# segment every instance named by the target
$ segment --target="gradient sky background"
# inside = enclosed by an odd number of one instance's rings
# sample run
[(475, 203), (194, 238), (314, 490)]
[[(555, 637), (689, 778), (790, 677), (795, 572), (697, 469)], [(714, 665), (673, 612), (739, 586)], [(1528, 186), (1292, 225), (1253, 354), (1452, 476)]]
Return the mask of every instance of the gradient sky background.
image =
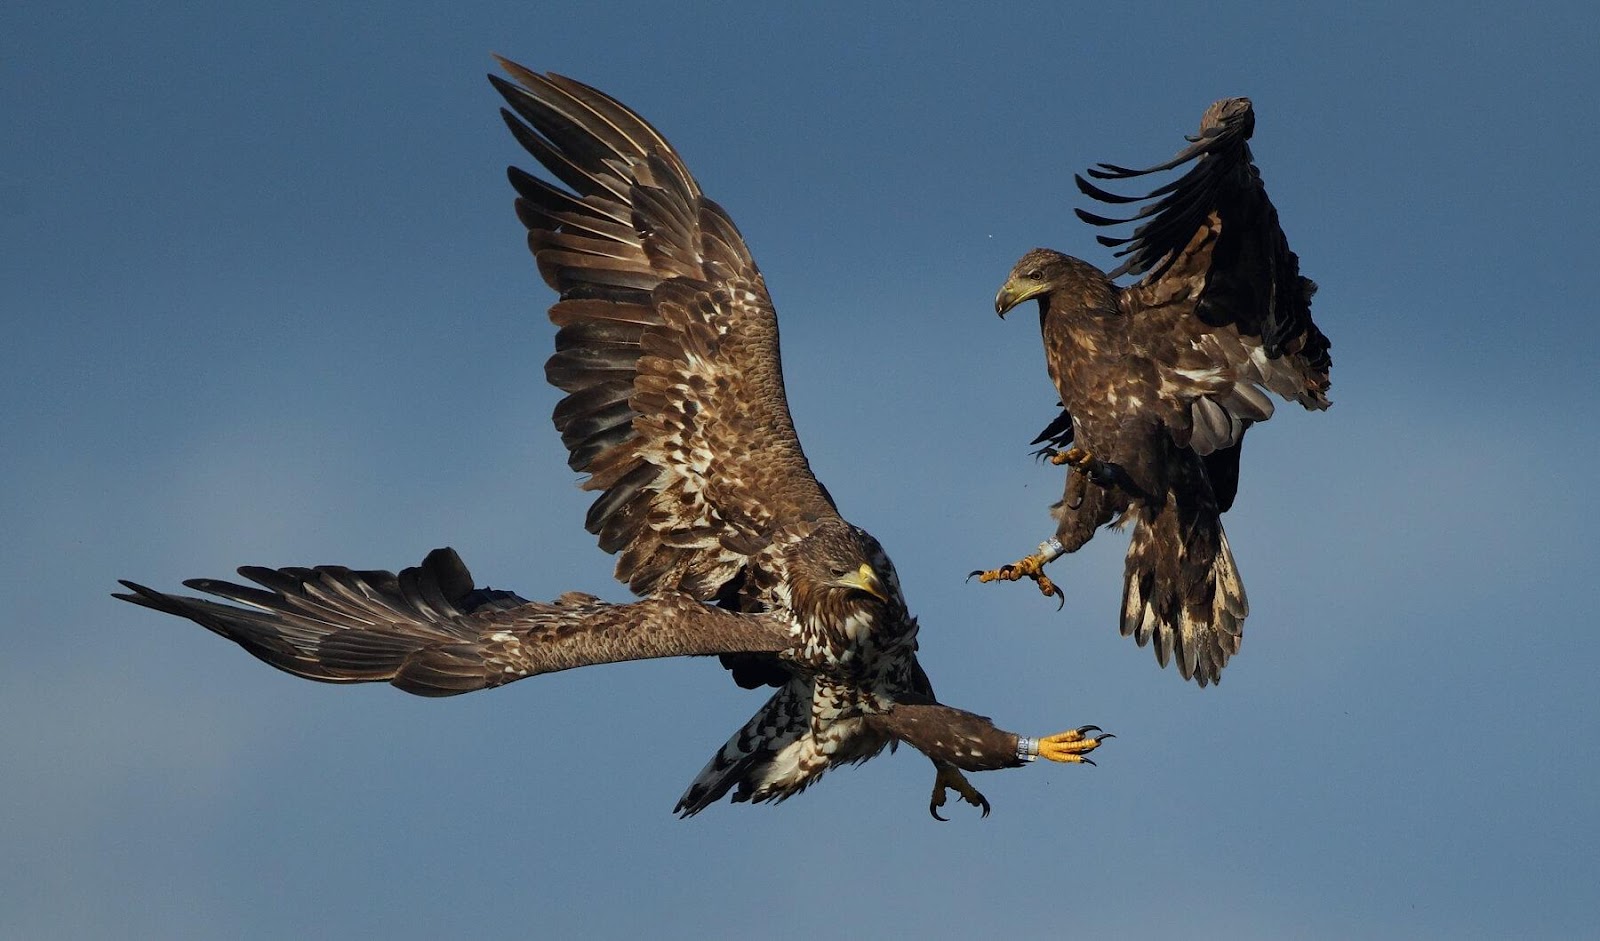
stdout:
[[(1592, 4), (1203, 4), (1044, 4), (1009, 11), (839, 4), (803, 13), (671, 4), (281, 4), (10, 4), (0, 16), (0, 308), (4, 315), (0, 527), (7, 620), (0, 663), (0, 935), (11, 937), (888, 936), (1059, 935), (1224, 938), (1576, 937), (1600, 919), (1596, 620), (1595, 286), (1600, 18)], [(625, 597), (581, 521), (586, 504), (549, 422), (547, 291), (526, 252), (502, 167), (525, 160), (496, 117), (489, 51), (595, 83), (637, 108), (666, 133), (753, 245), (780, 308), (790, 399), (808, 455), (846, 514), (885, 543), (923, 624), (924, 660), (943, 698), (1033, 735), (1092, 721), (1118, 733), (1096, 768), (1036, 767), (978, 776), (995, 813), (928, 820), (929, 765), (906, 751), (839, 773), (782, 807), (718, 806), (686, 823), (669, 812), (690, 777), (761, 702), (705, 660), (579, 670), (442, 702), (279, 675), (195, 626), (110, 600), (118, 576), (164, 588), (246, 564), (402, 567), (453, 544), (482, 581), (543, 599), (573, 589)], [(963, 584), (967, 570), (1012, 559), (1044, 538), (1062, 474), (1030, 460), (1025, 443), (1053, 414), (1031, 309), (1001, 324), (991, 297), (1017, 255), (1038, 244), (1108, 261), (1071, 213), (1071, 172), (1099, 160), (1147, 165), (1175, 153), (1214, 97), (1254, 97), (1257, 157), (1334, 343), (1334, 409), (1314, 416), (1289, 407), (1253, 436), (1229, 530), (1253, 606), (1245, 646), (1217, 690), (1184, 684), (1114, 630), (1124, 538), (1110, 533), (1055, 569), (1070, 598), (1062, 614), (1028, 587)]]

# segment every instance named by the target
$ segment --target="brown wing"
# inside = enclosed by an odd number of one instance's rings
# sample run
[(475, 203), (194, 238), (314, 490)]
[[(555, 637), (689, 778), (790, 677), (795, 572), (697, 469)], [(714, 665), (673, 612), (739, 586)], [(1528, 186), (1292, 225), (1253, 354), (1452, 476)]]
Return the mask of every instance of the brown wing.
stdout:
[(549, 315), (558, 328), (557, 353), (547, 362), (547, 379), (567, 393), (553, 414), (575, 470), (590, 474), (583, 487), (601, 492), (585, 522), (606, 551), (620, 554), (615, 575), (640, 594), (677, 589), (702, 600), (717, 597), (780, 526), (797, 520), (837, 515), (831, 500), (812, 474), (792, 426), (782, 380), (775, 313), (761, 276), (738, 230), (722, 209), (706, 197), (668, 142), (640, 117), (602, 92), (556, 74), (541, 75), (501, 59), (516, 84), (490, 77), (511, 108), (501, 112), (516, 138), (566, 189), (511, 168), (519, 211), (544, 280), (561, 295)]
[(1131, 218), (1113, 219), (1078, 210), (1081, 219), (1102, 226), (1140, 221), (1131, 237), (1098, 237), (1127, 260), (1110, 275), (1143, 274), (1142, 280), (1123, 291), (1122, 302), (1138, 315), (1161, 373), (1162, 394), (1174, 410), (1168, 421), (1178, 441), (1203, 455), (1237, 445), (1248, 424), (1271, 417), (1273, 408), (1262, 387), (1313, 410), (1328, 407), (1329, 342), (1311, 319), (1310, 304), (1316, 285), (1299, 273), (1298, 256), (1290, 249), (1247, 145), (1255, 124), (1249, 99), (1223, 99), (1210, 105), (1190, 146), (1165, 163), (1141, 171), (1105, 164), (1087, 172), (1097, 180), (1125, 180), (1193, 163), (1183, 175), (1141, 198), (1111, 194), (1078, 175), (1079, 190), (1109, 204), (1150, 201)]
[(399, 572), (359, 571), (337, 566), (272, 569), (244, 566), (239, 573), (263, 588), (207, 579), (188, 580), (186, 586), (236, 604), (161, 593), (123, 580), (130, 592), (115, 597), (189, 619), (230, 640), (276, 668), (308, 679), (339, 683), (386, 681), (408, 692), (426, 696), (447, 696), (501, 685), (530, 676), (590, 665), (651, 658), (730, 653), (776, 653), (790, 645), (786, 628), (765, 616), (728, 613), (675, 592), (627, 605), (609, 604), (575, 592), (549, 603), (528, 602), (508, 592), (474, 588), (471, 575), (452, 549), (432, 551), (421, 566)]

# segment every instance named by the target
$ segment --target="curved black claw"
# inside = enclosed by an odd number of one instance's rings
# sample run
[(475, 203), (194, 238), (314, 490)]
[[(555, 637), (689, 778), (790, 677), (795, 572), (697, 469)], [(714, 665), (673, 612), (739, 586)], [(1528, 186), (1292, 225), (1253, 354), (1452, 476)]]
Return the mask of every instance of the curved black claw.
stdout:
[(1042, 571), (1031, 576), (1039, 589), (1044, 596), (1057, 598), (1058, 603), (1058, 612), (1064, 608), (1065, 600), (1064, 592), (1047, 576)]
[(1043, 567), (1050, 560), (1041, 555), (1031, 555), (1013, 563), (1009, 563), (992, 570), (973, 570), (967, 575), (966, 582), (976, 577), (983, 583), (995, 581), (1018, 581), (1025, 577), (1033, 580), (1041, 592), (1047, 597), (1055, 597), (1058, 601), (1058, 611), (1064, 608), (1065, 595), (1043, 571)]
[[(930, 800), (929, 811), (934, 819), (941, 822), (949, 822), (949, 818), (939, 815), (938, 808), (944, 804), (942, 793), (938, 798)], [(982, 818), (987, 818), (991, 812), (991, 805), (985, 796), (978, 792), (978, 802), (974, 805), (979, 807)]]
[(1087, 755), (1099, 747), (1103, 741), (1114, 736), (1093, 725), (1087, 725), (1039, 739), (1035, 755), (1053, 762), (1098, 764)]
[(982, 817), (987, 818), (991, 811), (991, 805), (985, 796), (970, 784), (962, 773), (953, 767), (941, 766), (936, 778), (929, 806), (929, 811), (932, 817), (941, 822), (949, 822), (938, 811), (947, 801), (947, 792), (952, 789), (967, 803), (979, 808)]

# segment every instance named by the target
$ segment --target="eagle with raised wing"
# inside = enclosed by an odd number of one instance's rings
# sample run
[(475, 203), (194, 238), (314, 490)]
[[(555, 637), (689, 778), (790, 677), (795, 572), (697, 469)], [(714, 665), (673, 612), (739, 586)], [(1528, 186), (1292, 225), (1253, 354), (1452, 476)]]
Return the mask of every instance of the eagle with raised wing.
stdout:
[(455, 552), (442, 548), (400, 574), (333, 567), (238, 570), (258, 587), (196, 579), (185, 585), (231, 603), (166, 594), (126, 581), (126, 600), (193, 620), (281, 670), (326, 683), (384, 681), (421, 696), (455, 695), (557, 670), (645, 658), (719, 654), (742, 685), (777, 687), (765, 705), (717, 751), (677, 804), (679, 814), (693, 815), (732, 791), (734, 801), (779, 801), (800, 792), (833, 766), (866, 760), (901, 741), (923, 751), (938, 769), (930, 810), (937, 816), (949, 788), (988, 814), (988, 804), (961, 772), (1018, 766), (1036, 757), (1082, 764), (1105, 736), (1093, 725), (1038, 739), (1003, 731), (980, 716), (939, 704), (917, 657), (917, 622), (908, 612), (893, 566), (876, 539), (843, 519), (809, 467), (789, 415), (781, 374), (776, 316), (761, 275), (731, 218), (705, 195), (671, 145), (640, 116), (596, 89), (555, 74), (541, 75), (501, 59), (513, 83), (491, 75), (509, 129), (555, 182), (511, 168), (517, 210), (543, 278), (560, 295), (549, 315), (559, 331), (545, 374), (564, 393), (553, 418), (586, 489), (599, 493), (586, 518), (603, 549), (618, 556), (616, 575), (645, 600), (618, 605), (576, 593), (542, 604), (476, 585)]
[[(1110, 218), (1078, 210), (1078, 217), (1098, 227), (1140, 222), (1130, 237), (1098, 236), (1126, 260), (1110, 273), (1054, 250), (1034, 248), (1017, 262), (995, 299), (1000, 316), (1026, 300), (1037, 299), (1049, 375), (1057, 388), (1062, 412), (1035, 440), (1054, 463), (1069, 465), (1064, 498), (1052, 508), (1057, 530), (1035, 553), (997, 569), (974, 572), (982, 581), (1032, 579), (1047, 596), (1062, 597), (1043, 566), (1083, 546), (1101, 525), (1134, 523), (1126, 561), (1120, 628), (1141, 646), (1152, 643), (1161, 667), (1176, 659), (1181, 676), (1204, 685), (1217, 682), (1228, 659), (1238, 651), (1249, 605), (1219, 516), (1235, 501), (1243, 434), (1274, 411), (1264, 389), (1316, 411), (1329, 406), (1330, 343), (1310, 317), (1315, 283), (1302, 276), (1247, 146), (1255, 125), (1251, 101), (1231, 97), (1211, 104), (1189, 146), (1165, 163), (1141, 171), (1103, 163), (1087, 173), (1096, 180), (1127, 180), (1191, 164), (1181, 176), (1143, 197), (1118, 195), (1076, 175), (1081, 193), (1109, 204), (1146, 203), (1130, 218)], [(1125, 287), (1114, 283), (1122, 275), (1143, 276)]]

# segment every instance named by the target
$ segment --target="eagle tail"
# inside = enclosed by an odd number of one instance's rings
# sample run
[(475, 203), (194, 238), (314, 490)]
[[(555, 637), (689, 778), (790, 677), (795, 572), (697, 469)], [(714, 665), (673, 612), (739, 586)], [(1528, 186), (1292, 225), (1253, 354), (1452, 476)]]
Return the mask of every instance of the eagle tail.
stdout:
[(870, 727), (859, 717), (834, 719), (818, 732), (812, 731), (812, 681), (797, 677), (778, 690), (746, 724), (730, 738), (694, 779), (674, 809), (680, 816), (689, 818), (733, 791), (733, 802), (780, 802), (803, 791), (833, 766), (864, 761), (878, 754), (890, 741), (890, 736)]
[(1164, 669), (1175, 654), (1180, 675), (1203, 686), (1217, 682), (1229, 658), (1238, 651), (1249, 604), (1214, 501), (1204, 500), (1195, 505), (1170, 492), (1163, 508), (1139, 513), (1126, 558), (1121, 633), (1133, 636), (1141, 648), (1153, 640), (1156, 659)]
[(683, 817), (693, 816), (719, 800), (737, 785), (734, 801), (787, 797), (787, 793), (756, 797), (759, 782), (770, 775), (764, 773), (773, 762), (775, 756), (801, 740), (809, 726), (811, 705), (809, 692), (801, 679), (793, 678), (771, 697), (740, 730), (729, 739), (697, 775), (674, 808), (674, 812)]

